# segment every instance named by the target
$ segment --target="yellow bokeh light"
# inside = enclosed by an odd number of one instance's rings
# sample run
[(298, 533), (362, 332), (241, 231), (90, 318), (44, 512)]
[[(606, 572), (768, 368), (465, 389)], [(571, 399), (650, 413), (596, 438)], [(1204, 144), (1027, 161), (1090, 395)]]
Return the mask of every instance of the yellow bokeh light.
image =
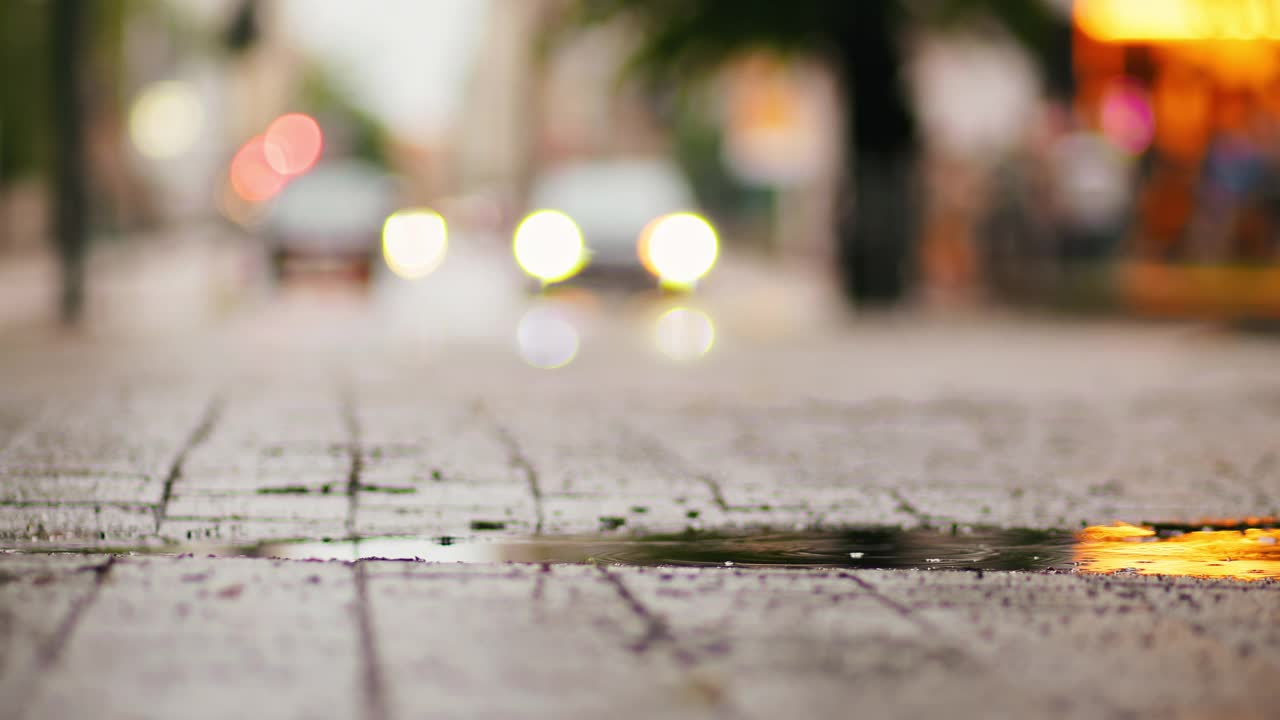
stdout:
[(670, 310), (659, 317), (656, 323), (654, 339), (658, 349), (662, 354), (674, 360), (683, 361), (695, 359), (706, 354), (714, 344), (715, 333), (714, 326), (709, 316), (700, 311), (682, 307)]
[(1076, 22), (1085, 33), (1100, 40), (1114, 42), (1186, 41), (1215, 39), (1222, 40), (1272, 40), (1280, 38), (1280, 20), (1259, 3), (1230, 0), (1223, 2), (1215, 0), (1079, 0), (1073, 5)]
[(191, 150), (203, 129), (204, 121), (203, 105), (195, 88), (188, 83), (176, 81), (165, 81), (152, 84), (141, 92), (132, 106), (129, 117), (129, 130), (132, 141), (140, 153), (147, 157), (155, 159), (165, 159), (177, 157)]
[(532, 308), (522, 318), (517, 329), (517, 349), (522, 359), (531, 366), (543, 369), (556, 369), (569, 364), (576, 357), (580, 344), (578, 331), (566, 313), (559, 308), (546, 306)]
[(527, 216), (516, 229), (513, 241), (513, 250), (516, 261), (526, 273), (546, 283), (558, 282), (574, 275), (585, 265), (586, 255), (582, 234), (576, 223), (568, 216), (556, 210), (539, 210)]
[(638, 247), (638, 253), (643, 264), (664, 283), (681, 286), (691, 286), (708, 273), (715, 263), (718, 253), (718, 240), (714, 228), (704, 218), (692, 213), (677, 213), (662, 217), (650, 224), (641, 235)]
[(445, 221), (438, 213), (425, 209), (400, 210), (388, 217), (383, 227), (382, 240), (383, 255), (388, 267), (398, 276), (409, 279), (421, 278), (432, 272), (443, 262), (447, 248), (447, 230)]

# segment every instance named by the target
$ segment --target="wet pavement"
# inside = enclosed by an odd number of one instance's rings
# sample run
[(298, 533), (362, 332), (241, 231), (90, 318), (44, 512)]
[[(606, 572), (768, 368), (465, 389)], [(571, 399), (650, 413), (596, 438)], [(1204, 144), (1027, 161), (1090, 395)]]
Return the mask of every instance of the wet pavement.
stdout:
[(699, 310), (717, 322), (713, 347), (676, 358), (653, 344), (652, 324), (667, 306), (574, 300), (577, 354), (559, 370), (540, 370), (521, 357), (518, 308), (500, 338), (443, 332), (441, 317), (416, 333), (371, 322), (358, 302), (311, 299), (178, 338), (18, 337), (0, 356), (0, 698), (0, 718), (224, 716), (251, 706), (260, 717), (847, 717), (851, 712), (872, 717), (1269, 717), (1280, 645), (1274, 520), (1280, 496), (1278, 344), (1198, 326), (1036, 322), (1011, 318), (870, 318), (820, 334), (781, 326), (762, 336), (711, 300)]
[(256, 717), (624, 717), (645, 718), (1040, 717), (1269, 717), (1280, 697), (1273, 679), (1279, 656), (1280, 586), (1267, 582), (1035, 573), (592, 566), (553, 564), (467, 564), (373, 561), (354, 563), (175, 557), (32, 556), (0, 554), (0, 605), (6, 619), (6, 663), (0, 681), (4, 717), (220, 717), (252, 711)]

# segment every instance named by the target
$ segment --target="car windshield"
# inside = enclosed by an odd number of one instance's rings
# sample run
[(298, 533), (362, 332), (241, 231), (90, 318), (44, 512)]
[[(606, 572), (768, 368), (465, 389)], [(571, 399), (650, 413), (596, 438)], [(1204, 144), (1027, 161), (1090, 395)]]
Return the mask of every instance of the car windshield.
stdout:
[(377, 231), (393, 203), (394, 183), (386, 173), (361, 162), (348, 161), (322, 165), (290, 184), (281, 194), (271, 212), (270, 224), (278, 233), (293, 235), (344, 235)]
[(671, 212), (690, 209), (693, 205), (692, 193), (676, 168), (670, 163), (654, 161), (628, 161), (567, 166), (548, 173), (536, 185), (533, 195), (533, 205), (538, 208), (555, 209), (566, 213), (578, 223), (590, 241), (605, 238), (619, 238), (630, 242), (645, 225), (656, 217)]

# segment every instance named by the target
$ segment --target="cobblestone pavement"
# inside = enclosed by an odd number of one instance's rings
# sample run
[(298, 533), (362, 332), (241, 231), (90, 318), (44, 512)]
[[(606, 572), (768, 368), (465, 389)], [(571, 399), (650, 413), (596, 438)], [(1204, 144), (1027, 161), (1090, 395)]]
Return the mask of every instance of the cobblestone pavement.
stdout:
[(569, 367), (549, 372), (526, 367), (506, 347), (406, 347), (352, 336), (347, 347), (277, 341), (269, 331), (172, 342), (20, 344), (0, 358), (0, 535), (7, 543), (116, 546), (165, 541), (241, 542), (269, 538), (396, 534), (466, 536), (476, 523), (512, 535), (597, 532), (603, 517), (626, 519), (619, 532), (680, 530), (686, 527), (972, 524), (1000, 527), (1071, 528), (1085, 524), (1275, 514), (1280, 508), (1280, 375), (1280, 344), (1179, 326), (1043, 326), (1014, 322), (909, 326), (864, 324), (836, 337), (765, 345), (728, 336), (704, 362), (678, 366), (633, 346), (625, 333), (601, 337)]
[[(12, 550), (115, 548), (397, 534), (459, 537), (637, 533), (701, 528), (968, 525), (1062, 529), (1109, 522), (1274, 514), (1280, 509), (1280, 343), (1181, 325), (1038, 324), (1019, 320), (928, 322), (864, 321), (834, 335), (795, 334), (769, 343), (727, 330), (702, 363), (668, 363), (621, 328), (585, 332), (579, 358), (556, 372), (528, 368), (505, 345), (398, 341), (340, 320), (326, 333), (295, 336), (284, 319), (163, 340), (19, 339), (0, 354), (0, 543)], [(222, 717), (247, 708), (262, 717), (847, 717), (1099, 717), (1268, 717), (1277, 705), (1278, 585), (1016, 573), (683, 570), (577, 566), (290, 562), (242, 559), (5, 553), (0, 565), (0, 717)]]
[(1149, 578), (999, 573), (880, 571), (839, 572), (516, 565), (455, 565), (370, 560), (353, 564), (239, 559), (52, 557), (0, 555), (1, 716), (8, 718), (218, 718), (252, 713), (254, 717), (629, 718), (1062, 717), (1269, 718), (1280, 700), (1274, 677), (1280, 657), (1280, 585)]

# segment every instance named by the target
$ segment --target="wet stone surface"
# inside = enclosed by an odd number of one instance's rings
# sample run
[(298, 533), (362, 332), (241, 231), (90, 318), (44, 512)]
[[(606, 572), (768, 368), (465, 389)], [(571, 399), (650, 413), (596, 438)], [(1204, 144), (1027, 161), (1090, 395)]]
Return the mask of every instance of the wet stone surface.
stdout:
[(365, 561), (350, 563), (249, 559), (0, 554), (0, 607), (13, 622), (3, 674), (9, 717), (222, 717), (251, 707), (258, 717), (341, 716), (408, 718), (425, 716), (586, 718), (599, 716), (696, 718), (848, 717), (851, 708), (889, 718), (1024, 716), (1074, 718), (1138, 716), (1264, 718), (1280, 697), (1270, 678), (1280, 657), (1275, 630), (1280, 584), (1063, 574), (661, 567)]
[[(1278, 705), (1280, 589), (1267, 573), (1276, 546), (1237, 528), (1198, 533), (1204, 519), (1277, 514), (1280, 476), (1274, 429), (1280, 424), (1279, 346), (1236, 336), (1193, 335), (1181, 327), (1010, 324), (852, 328), (846, 333), (765, 347), (742, 342), (689, 367), (662, 363), (606, 343), (559, 372), (526, 369), (511, 354), (340, 343), (313, 348), (273, 333), (200, 337), (183, 343), (26, 342), (1, 356), (0, 434), (0, 718), (339, 717), (810, 717), (1208, 717), (1265, 718)], [(1165, 524), (1085, 546), (1073, 532), (1119, 520)], [(1251, 581), (1179, 577), (1191, 565)], [(326, 563), (238, 556), (291, 555), (352, 560)], [(377, 555), (424, 557), (434, 562), (357, 561)], [(110, 554), (110, 550), (198, 554), (194, 556)]]

